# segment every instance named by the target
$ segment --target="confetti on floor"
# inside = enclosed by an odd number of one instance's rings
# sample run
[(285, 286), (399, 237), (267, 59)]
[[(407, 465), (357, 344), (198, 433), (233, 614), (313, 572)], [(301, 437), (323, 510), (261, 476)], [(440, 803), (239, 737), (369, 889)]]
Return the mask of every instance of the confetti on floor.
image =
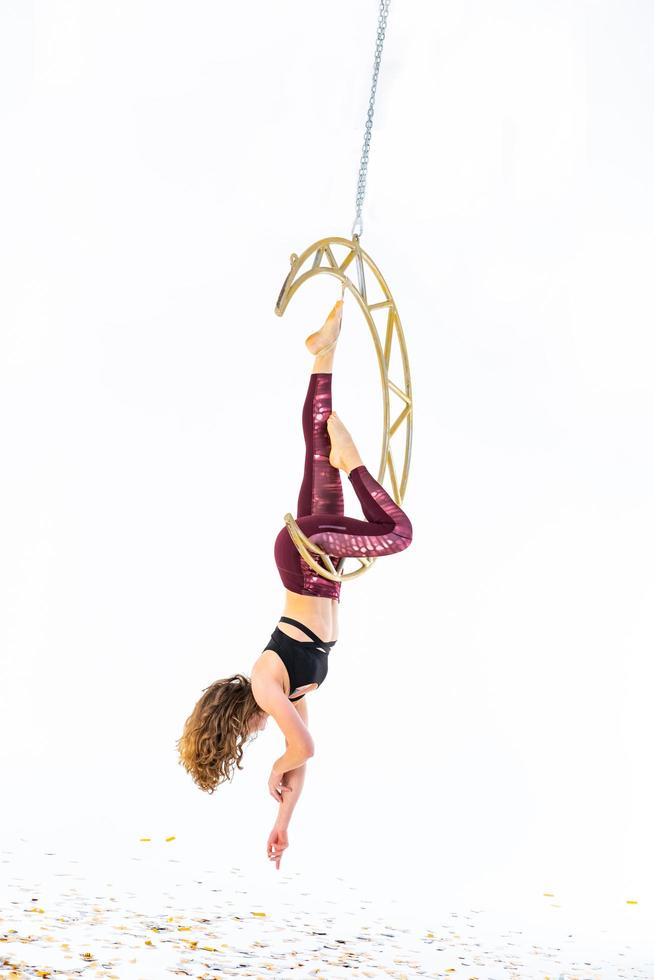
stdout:
[[(332, 888), (310, 894), (311, 881), (301, 873), (272, 872), (268, 888), (252, 881), (238, 868), (202, 868), (170, 855), (170, 836), (159, 850), (144, 856), (137, 850), (157, 842), (135, 836), (135, 847), (101, 875), (84, 861), (50, 850), (36, 854), (31, 847), (29, 867), (24, 858), (31, 842), (1, 852), (0, 977), (7, 980), (37, 977), (68, 980), (80, 977), (114, 980), (158, 980), (175, 976), (199, 978), (313, 978), (323, 980), (358, 977), (409, 980), (416, 977), (485, 980), (654, 980), (654, 953), (635, 941), (619, 943), (610, 929), (602, 929), (603, 940), (573, 935), (560, 916), (561, 903), (553, 893), (542, 891), (539, 897), (545, 916), (538, 935), (504, 922), (482, 907), (434, 914), (425, 908), (411, 916), (403, 906), (396, 915), (376, 897), (367, 897), (343, 878), (333, 879)], [(635, 907), (631, 914), (649, 916), (634, 899), (624, 899)]]

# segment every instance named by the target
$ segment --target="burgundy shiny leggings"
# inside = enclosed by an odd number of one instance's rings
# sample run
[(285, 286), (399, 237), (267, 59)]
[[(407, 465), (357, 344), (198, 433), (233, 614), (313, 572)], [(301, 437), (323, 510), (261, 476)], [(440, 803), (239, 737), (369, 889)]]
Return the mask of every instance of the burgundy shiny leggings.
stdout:
[[(296, 521), (303, 533), (336, 561), (339, 557), (365, 555), (377, 557), (403, 551), (412, 541), (412, 526), (408, 517), (378, 481), (374, 479), (363, 464), (351, 470), (348, 477), (354, 489), (366, 520), (345, 516), (340, 470), (329, 463), (331, 444), (326, 423), (332, 411), (332, 374), (328, 372), (313, 372), (310, 377), (302, 418), (306, 452), (303, 478), (298, 499)], [(295, 593), (339, 599), (341, 583), (331, 581), (317, 574), (300, 555), (285, 525), (275, 540), (274, 553), (276, 564), (284, 586)]]

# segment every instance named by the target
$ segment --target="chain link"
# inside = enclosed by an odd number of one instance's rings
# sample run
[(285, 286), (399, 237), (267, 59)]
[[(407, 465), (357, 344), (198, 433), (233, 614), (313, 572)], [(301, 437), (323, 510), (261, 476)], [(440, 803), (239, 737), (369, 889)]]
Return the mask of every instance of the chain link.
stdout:
[(385, 37), (386, 25), (390, 0), (380, 0), (377, 36), (375, 52), (372, 85), (366, 122), (363, 149), (360, 164), (357, 187), (356, 202), (356, 216), (352, 228), (352, 238), (356, 235), (360, 238), (363, 232), (363, 224), (361, 215), (366, 183), (369, 149), (373, 118), (376, 89), (382, 50)]

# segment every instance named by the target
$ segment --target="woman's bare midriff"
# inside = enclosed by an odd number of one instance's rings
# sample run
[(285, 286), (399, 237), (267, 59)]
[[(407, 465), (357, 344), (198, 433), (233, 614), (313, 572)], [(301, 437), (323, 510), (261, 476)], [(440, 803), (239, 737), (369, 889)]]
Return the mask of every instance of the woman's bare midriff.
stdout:
[[(324, 641), (337, 640), (338, 636), (338, 600), (301, 594), (286, 590), (286, 599), (282, 615), (296, 619), (304, 624)], [(310, 638), (298, 628), (290, 624), (281, 622), (277, 624), (279, 630), (298, 640), (309, 640)]]

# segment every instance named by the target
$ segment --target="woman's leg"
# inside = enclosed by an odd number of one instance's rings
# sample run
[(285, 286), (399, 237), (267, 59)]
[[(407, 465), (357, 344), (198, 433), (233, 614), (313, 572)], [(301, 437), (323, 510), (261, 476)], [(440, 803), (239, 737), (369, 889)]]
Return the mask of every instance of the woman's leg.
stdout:
[[(328, 459), (333, 447), (327, 424), (332, 412), (332, 352), (316, 356), (303, 408), (302, 421), (305, 440), (305, 468), (297, 505), (297, 523), (303, 533), (333, 558), (364, 555), (376, 557), (404, 550), (412, 541), (412, 526), (406, 514), (367, 470), (355, 448), (351, 445), (346, 452), (348, 466), (333, 466)], [(275, 560), (285, 587), (291, 591), (309, 595), (340, 599), (341, 583), (328, 580), (316, 573), (299, 554), (285, 526), (278, 534), (275, 544)], [(359, 500), (366, 520), (345, 517), (340, 468), (345, 470)]]
[(338, 522), (340, 529), (330, 529), (323, 526), (306, 536), (333, 557), (356, 557), (360, 555), (378, 557), (398, 552), (407, 548), (412, 540), (412, 525), (407, 515), (396, 503), (381, 484), (371, 475), (363, 463), (351, 469), (348, 476), (361, 505), (366, 521), (344, 516)]
[[(302, 422), (305, 441), (305, 470), (298, 501), (298, 518), (306, 518), (299, 523), (306, 536), (334, 558), (362, 555), (379, 556), (403, 551), (412, 541), (412, 525), (406, 514), (367, 469), (350, 437), (346, 441), (347, 448), (343, 457), (343, 466), (360, 502), (366, 521), (345, 516), (340, 470), (328, 461), (333, 446), (327, 423), (332, 411), (332, 366), (333, 352), (316, 356), (303, 409)], [(339, 421), (335, 420), (336, 430), (350, 436)], [(312, 517), (323, 520), (305, 520)]]
[[(303, 408), (302, 423), (305, 442), (305, 459), (304, 474), (298, 498), (297, 513), (298, 526), (306, 533), (324, 528), (344, 527), (341, 520), (344, 508), (343, 492), (339, 468), (331, 465), (329, 461), (331, 446), (327, 428), (327, 420), (331, 413), (331, 387), (334, 350), (316, 355)], [(275, 561), (284, 586), (292, 592), (340, 601), (341, 583), (329, 580), (317, 574), (301, 556), (294, 544), (285, 525), (276, 537), (274, 551)], [(327, 336), (324, 342), (330, 342), (331, 338)]]
[(297, 504), (297, 518), (315, 515), (343, 516), (344, 511), (344, 501), (340, 470), (329, 463), (331, 444), (327, 428), (327, 421), (332, 411), (332, 370), (324, 370), (327, 357), (332, 358), (331, 353), (323, 359), (316, 357), (313, 371), (310, 377), (302, 414), (302, 422), (305, 444), (305, 456), (304, 473)]

